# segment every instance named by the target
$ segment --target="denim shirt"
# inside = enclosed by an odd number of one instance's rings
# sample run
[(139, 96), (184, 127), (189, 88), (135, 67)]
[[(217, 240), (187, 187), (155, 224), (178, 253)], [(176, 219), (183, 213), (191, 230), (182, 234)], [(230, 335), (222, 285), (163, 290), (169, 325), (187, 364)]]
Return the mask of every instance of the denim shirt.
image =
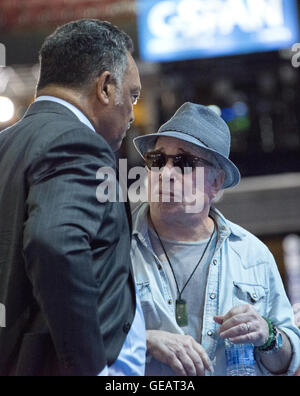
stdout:
[[(218, 225), (218, 240), (215, 252), (209, 265), (205, 296), (202, 335), (202, 340), (196, 340), (204, 347), (214, 364), (215, 370), (214, 375), (226, 375), (224, 343), (218, 335), (217, 331), (219, 327), (212, 318), (217, 315), (224, 315), (237, 305), (250, 304), (263, 316), (269, 319), (289, 337), (293, 350), (292, 360), (287, 375), (293, 375), (300, 365), (300, 331), (295, 327), (293, 311), (285, 291), (275, 260), (266, 246), (254, 236), (239, 226), (229, 221), (216, 209), (212, 208), (210, 214), (216, 221)], [(142, 204), (134, 210), (133, 215), (134, 229), (132, 247), (132, 258), (135, 277), (143, 309), (147, 330), (161, 330), (177, 334), (184, 334), (183, 330), (178, 325), (175, 318), (175, 304), (171, 296), (170, 286), (162, 265), (152, 248), (148, 232), (148, 222), (149, 204)], [(146, 375), (175, 375), (169, 367), (149, 356), (147, 360)], [(256, 369), (257, 375), (272, 375), (263, 365), (257, 352), (256, 357)]]

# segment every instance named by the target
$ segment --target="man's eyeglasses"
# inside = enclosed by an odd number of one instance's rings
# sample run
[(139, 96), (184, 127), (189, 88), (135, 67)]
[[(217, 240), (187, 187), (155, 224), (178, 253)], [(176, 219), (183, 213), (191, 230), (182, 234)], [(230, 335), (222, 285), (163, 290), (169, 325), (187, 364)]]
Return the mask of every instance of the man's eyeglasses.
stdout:
[[(202, 158), (200, 158), (188, 153), (185, 153), (173, 155), (168, 155), (160, 151), (155, 151), (151, 152), (147, 152), (144, 156), (145, 162), (148, 169), (152, 170), (152, 168), (158, 168), (160, 169), (166, 166), (167, 163), (170, 158), (173, 160), (173, 166), (180, 169), (182, 173), (186, 173), (190, 170), (194, 171), (198, 167), (214, 167), (214, 165), (208, 161)], [(185, 168), (188, 168), (185, 172)]]

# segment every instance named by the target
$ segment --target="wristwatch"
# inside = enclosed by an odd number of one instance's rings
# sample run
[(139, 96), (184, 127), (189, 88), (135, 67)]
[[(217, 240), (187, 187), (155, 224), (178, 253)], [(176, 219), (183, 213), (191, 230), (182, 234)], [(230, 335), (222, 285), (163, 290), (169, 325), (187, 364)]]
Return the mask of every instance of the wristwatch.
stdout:
[(283, 344), (282, 339), (282, 335), (279, 329), (274, 325), (270, 322), (267, 324), (271, 324), (272, 328), (272, 333), (270, 330), (270, 336), (268, 342), (264, 345), (258, 348), (259, 352), (263, 353), (264, 354), (273, 354), (279, 352), (282, 347)]

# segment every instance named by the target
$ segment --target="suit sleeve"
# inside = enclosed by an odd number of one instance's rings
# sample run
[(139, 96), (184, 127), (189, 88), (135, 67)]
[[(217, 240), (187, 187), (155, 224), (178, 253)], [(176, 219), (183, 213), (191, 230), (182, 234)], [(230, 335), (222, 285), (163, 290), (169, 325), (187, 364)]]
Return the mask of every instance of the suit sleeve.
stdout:
[(97, 309), (99, 301), (99, 290), (94, 272), (91, 244), (101, 228), (105, 227), (104, 217), (106, 206), (98, 202), (96, 198), (97, 181), (96, 172), (101, 166), (114, 166), (112, 152), (99, 136), (88, 131), (79, 129), (66, 132), (49, 144), (31, 165), (27, 172), (28, 191), (27, 208), (27, 218), (25, 222), (23, 247), (27, 273), (33, 287), (33, 292), (47, 324), (58, 356), (61, 370), (64, 375), (98, 375), (105, 366), (106, 361)]

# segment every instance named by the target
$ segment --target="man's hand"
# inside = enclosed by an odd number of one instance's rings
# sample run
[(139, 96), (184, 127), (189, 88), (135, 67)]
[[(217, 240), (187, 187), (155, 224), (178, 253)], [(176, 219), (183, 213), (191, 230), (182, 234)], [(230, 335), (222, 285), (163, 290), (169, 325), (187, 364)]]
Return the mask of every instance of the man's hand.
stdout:
[(147, 330), (147, 349), (154, 358), (163, 363), (169, 365), (176, 374), (180, 376), (205, 376), (205, 370), (213, 372), (213, 368), (212, 363), (203, 347), (193, 339), (193, 337), (185, 335), (173, 334), (168, 332), (157, 330)]
[(235, 344), (253, 344), (258, 347), (264, 345), (267, 341), (269, 337), (269, 328), (267, 323), (250, 304), (235, 307), (224, 316), (217, 316), (213, 318), (221, 326), (219, 330), (220, 337), (224, 339), (228, 339)]
[(293, 306), (295, 317), (295, 322), (297, 327), (300, 328), (300, 303), (298, 303)]

